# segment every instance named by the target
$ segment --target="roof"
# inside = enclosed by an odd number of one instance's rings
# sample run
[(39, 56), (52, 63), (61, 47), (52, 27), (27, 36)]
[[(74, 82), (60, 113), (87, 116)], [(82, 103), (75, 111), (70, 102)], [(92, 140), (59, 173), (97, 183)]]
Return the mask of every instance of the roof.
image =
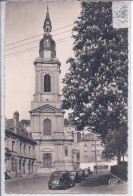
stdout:
[(15, 121), (15, 119), (7, 119), (5, 123), (5, 128), (6, 130), (16, 134), (19, 135), (23, 136), (21, 137), (27, 138), (33, 140), (32, 135), (32, 134), (28, 132), (20, 122)]
[(15, 128), (14, 123), (14, 119), (6, 119), (5, 126), (7, 130), (12, 129), (14, 129)]
[(24, 126), (24, 125), (29, 126), (30, 126), (30, 120), (28, 120), (24, 119), (19, 122)]
[(89, 141), (96, 140), (100, 140), (100, 138), (98, 138), (99, 136), (93, 133), (89, 132), (89, 133), (82, 135), (82, 137), (81, 141)]
[(37, 113), (35, 112), (39, 113), (37, 112), (44, 113), (54, 113), (52, 112), (59, 113), (63, 113), (65, 112), (61, 109), (59, 109), (55, 107), (48, 104), (45, 104), (45, 105), (38, 107), (28, 112), (33, 113)]
[(47, 5), (47, 10), (45, 22), (48, 21), (51, 23), (50, 17), (49, 14), (49, 10)]
[(45, 28), (49, 26), (51, 32), (52, 27), (50, 18), (49, 13), (48, 7), (47, 6), (47, 10), (46, 17), (44, 22), (44, 26), (43, 27), (45, 31)]

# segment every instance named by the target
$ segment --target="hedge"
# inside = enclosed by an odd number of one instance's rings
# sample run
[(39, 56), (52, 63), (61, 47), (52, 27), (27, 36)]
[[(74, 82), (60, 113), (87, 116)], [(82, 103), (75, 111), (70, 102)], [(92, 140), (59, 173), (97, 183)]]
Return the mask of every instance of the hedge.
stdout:
[(111, 166), (111, 173), (115, 175), (120, 178), (120, 179), (128, 181), (127, 180), (127, 176), (128, 172), (127, 169), (127, 165), (113, 165), (115, 166)]

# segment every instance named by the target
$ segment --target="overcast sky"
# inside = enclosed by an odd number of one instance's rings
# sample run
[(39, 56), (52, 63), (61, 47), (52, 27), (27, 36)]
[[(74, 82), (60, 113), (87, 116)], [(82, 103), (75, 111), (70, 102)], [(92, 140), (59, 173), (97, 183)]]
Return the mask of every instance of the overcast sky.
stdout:
[[(14, 111), (18, 111), (20, 115), (20, 119), (30, 119), (29, 111), (31, 108), (31, 102), (33, 99), (33, 95), (35, 91), (35, 75), (33, 62), (35, 58), (39, 56), (39, 41), (42, 37), (43, 31), (43, 24), (45, 19), (47, 6), (46, 2), (8, 2), (6, 6), (6, 32), (5, 43), (6, 47), (5, 58), (5, 114), (6, 118), (12, 118)], [(68, 25), (73, 24), (79, 15), (81, 7), (80, 6), (80, 2), (76, 1), (57, 1), (53, 2), (49, 2), (49, 8), (50, 18), (52, 23), (53, 33), (52, 32), (53, 38), (56, 42), (56, 47), (57, 57), (61, 63), (61, 80), (67, 71), (68, 65), (66, 65), (66, 60), (73, 55), (72, 46), (73, 48), (73, 39), (69, 37), (71, 37), (71, 30), (73, 25), (69, 26)], [(35, 37), (15, 44), (11, 44), (31, 37)], [(19, 52), (19, 51), (23, 51), (20, 55), (14, 53)], [(68, 27), (58, 30), (56, 30), (65, 26), (68, 26)], [(28, 51), (29, 48), (33, 48), (33, 51)], [(7, 55), (12, 54), (11, 57)], [(33, 43), (27, 44), (29, 42)], [(23, 50), (28, 50), (24, 52)]]

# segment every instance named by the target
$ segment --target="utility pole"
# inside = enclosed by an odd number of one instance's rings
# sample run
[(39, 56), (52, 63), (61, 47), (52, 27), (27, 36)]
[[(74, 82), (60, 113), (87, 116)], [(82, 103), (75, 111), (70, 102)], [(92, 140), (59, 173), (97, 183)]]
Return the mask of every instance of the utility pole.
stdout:
[(96, 143), (96, 139), (95, 141), (95, 161), (96, 171), (96, 175), (97, 173), (97, 152)]

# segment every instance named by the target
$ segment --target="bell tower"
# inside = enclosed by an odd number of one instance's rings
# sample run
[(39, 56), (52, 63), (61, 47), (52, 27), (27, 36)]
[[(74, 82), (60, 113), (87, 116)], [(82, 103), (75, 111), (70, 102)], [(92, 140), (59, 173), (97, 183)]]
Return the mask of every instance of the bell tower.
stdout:
[(52, 38), (51, 32), (52, 28), (51, 20), (50, 19), (48, 6), (47, 8), (46, 19), (45, 19), (43, 28), (44, 32), (43, 38), (40, 40), (39, 47), (39, 57), (34, 61), (35, 69), (35, 89), (34, 100), (32, 103), (32, 109), (33, 109), (40, 106), (45, 104), (49, 104), (56, 107), (60, 107), (61, 105), (61, 98), (59, 86), (60, 81), (59, 83), (60, 68), (61, 64), (56, 57), (56, 46), (55, 42)]
[[(37, 143), (37, 150), (36, 155), (38, 168), (42, 169), (49, 168), (63, 169), (67, 166), (67, 167), (72, 168), (72, 141), (73, 139), (71, 135), (66, 135), (64, 131), (64, 113), (61, 107), (62, 101), (61, 103), (60, 87), (59, 89), (60, 83), (59, 79), (60, 75), (60, 68), (61, 64), (56, 57), (56, 46), (55, 42), (52, 38), (51, 32), (52, 28), (51, 20), (50, 20), (48, 7), (47, 6), (46, 18), (44, 22), (43, 28), (44, 32), (43, 37), (40, 41), (39, 46), (39, 57), (35, 59), (34, 63), (35, 71), (35, 92), (33, 96), (33, 100), (31, 103), (31, 109), (30, 113), (31, 117), (31, 131), (34, 139)], [(66, 148), (68, 152), (66, 157), (65, 153)]]

